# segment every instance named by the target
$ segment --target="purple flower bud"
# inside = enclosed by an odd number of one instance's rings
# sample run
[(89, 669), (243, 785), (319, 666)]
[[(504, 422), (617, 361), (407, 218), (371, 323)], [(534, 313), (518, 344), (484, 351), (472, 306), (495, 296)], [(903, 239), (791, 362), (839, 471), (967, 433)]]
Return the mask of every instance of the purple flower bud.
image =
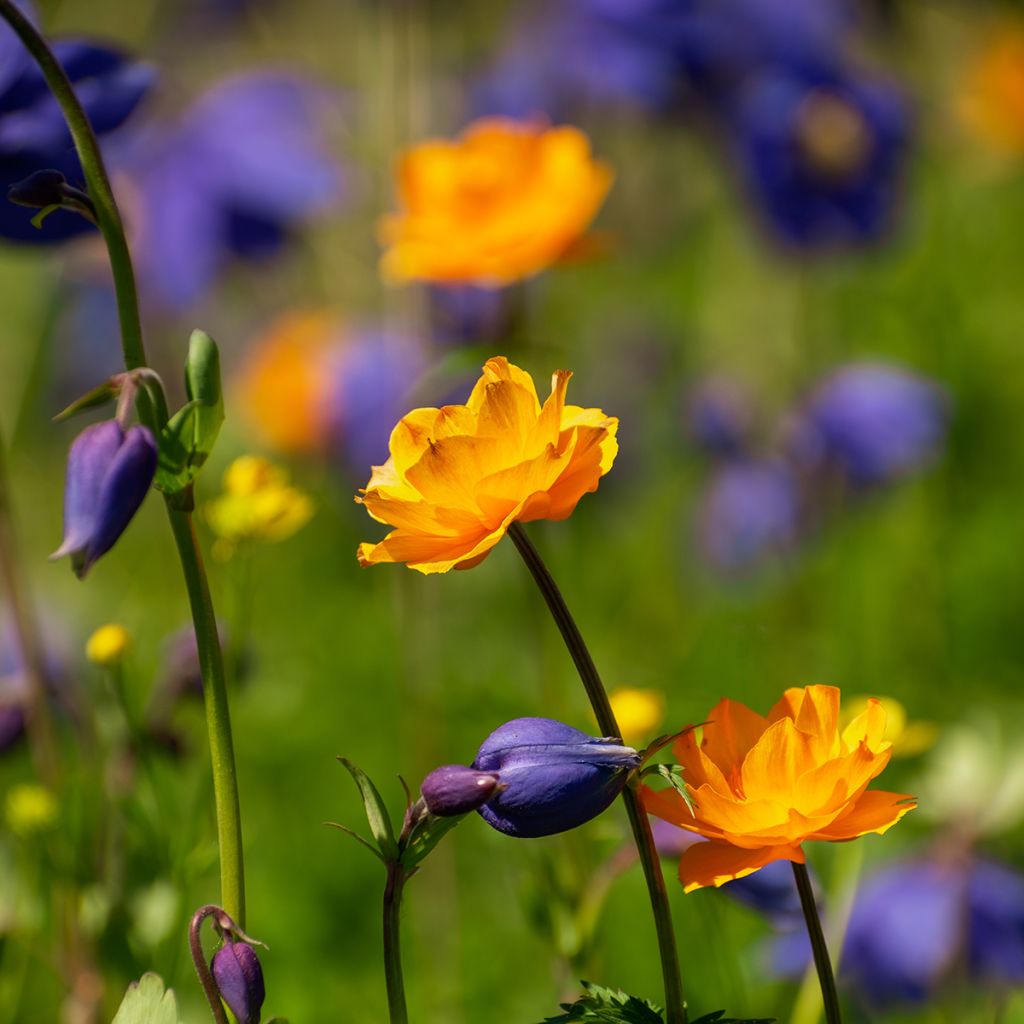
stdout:
[(496, 773), (505, 788), (478, 811), (494, 829), (524, 839), (568, 831), (597, 816), (607, 808), (624, 787), (629, 772), (640, 765), (639, 753), (613, 739), (595, 738), (557, 721), (545, 718), (521, 718), (503, 724), (484, 741), (472, 766), (479, 771)]
[(8, 190), (7, 200), (15, 204), (32, 208), (44, 208), (50, 206), (61, 206), (65, 197), (64, 189), (67, 184), (66, 178), (60, 171), (52, 169), (37, 170), (25, 178), (11, 185)]
[(461, 765), (446, 765), (433, 770), (424, 780), (421, 787), (421, 793), (430, 814), (443, 817), (456, 816), (476, 810), (493, 797), (499, 784), (499, 778), (496, 774), (478, 771)]
[(261, 1008), (265, 998), (265, 989), (261, 966), (253, 948), (245, 942), (229, 942), (214, 953), (211, 965), (212, 973), (222, 999), (241, 1024), (259, 1024)]
[(157, 445), (152, 433), (147, 427), (135, 426), (126, 432), (112, 419), (87, 428), (72, 443), (68, 458), (65, 495), (64, 536), (61, 546), (50, 558), (71, 555), (73, 571), (82, 579), (93, 563), (113, 546), (140, 506), (153, 480), (157, 464)]

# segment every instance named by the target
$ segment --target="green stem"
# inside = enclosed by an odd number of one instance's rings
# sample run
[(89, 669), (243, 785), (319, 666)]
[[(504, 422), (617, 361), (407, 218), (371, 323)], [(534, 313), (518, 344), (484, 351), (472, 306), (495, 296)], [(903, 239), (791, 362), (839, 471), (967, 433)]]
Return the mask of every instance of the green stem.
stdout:
[[(202, 558), (186, 503), (181, 495), (164, 497), (189, 595), (203, 681), (220, 845), (222, 904), (230, 916), (244, 928), (244, 879), (239, 804), (222, 653)], [(67, 76), (45, 40), (10, 0), (0, 0), (0, 16), (10, 25), (36, 61), (67, 122), (83, 171), (89, 195), (95, 205), (98, 226), (107, 248), (112, 271), (120, 321), (123, 356), (128, 370), (147, 365), (142, 335), (135, 278), (127, 240), (96, 136)], [(168, 419), (166, 400), (161, 387), (155, 383), (139, 390), (137, 401), (140, 419), (158, 435)]]
[[(665, 882), (648, 818), (634, 789), (627, 787), (622, 794), (648, 889), (656, 930), (664, 986), (667, 1024), (686, 1024), (686, 1014), (679, 969), (678, 955)], [(522, 526), (513, 521), (508, 532), (539, 588), (557, 625), (582, 681), (603, 735), (619, 737), (621, 733), (606, 691), (580, 632), (555, 581)]]
[(402, 894), (406, 877), (404, 870), (397, 862), (387, 864), (387, 879), (383, 901), (383, 931), (385, 972), (390, 1024), (408, 1024), (408, 1018), (401, 961), (400, 934), (400, 911)]
[(808, 870), (805, 864), (793, 862), (792, 866), (811, 945), (823, 1000), (827, 1024), (841, 1024), (840, 1006), (830, 959), (816, 905)]

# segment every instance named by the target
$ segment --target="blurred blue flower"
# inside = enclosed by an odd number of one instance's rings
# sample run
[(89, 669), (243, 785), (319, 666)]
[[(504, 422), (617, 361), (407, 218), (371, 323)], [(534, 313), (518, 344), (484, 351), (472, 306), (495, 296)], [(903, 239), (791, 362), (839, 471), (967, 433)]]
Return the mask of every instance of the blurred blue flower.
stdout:
[(73, 571), (82, 579), (96, 560), (112, 548), (136, 513), (152, 484), (157, 464), (157, 445), (151, 430), (142, 426), (133, 426), (126, 433), (115, 419), (92, 425), (80, 433), (69, 450), (65, 491), (64, 534), (61, 545), (51, 559), (71, 555)]
[(728, 461), (717, 470), (700, 500), (697, 529), (700, 551), (711, 566), (725, 572), (742, 572), (769, 558), (785, 555), (794, 547), (801, 535), (801, 497), (798, 482), (792, 470), (782, 461), (768, 458), (750, 458)]
[(478, 811), (494, 829), (514, 837), (531, 838), (564, 832), (585, 823), (604, 811), (621, 792), (629, 772), (640, 764), (638, 752), (611, 739), (596, 738), (550, 718), (520, 718), (503, 724), (483, 742), (471, 767), (478, 771), (497, 774), (504, 789)]
[[(39, 170), (53, 169), (62, 173), (72, 185), (85, 186), (82, 170), (58, 104), (52, 97), (42, 75), (20, 41), (5, 22), (0, 22), (0, 236), (14, 241), (33, 243), (54, 243), (93, 229), (79, 214), (58, 209), (46, 217), (38, 229), (31, 224), (33, 212), (9, 203), (6, 198), (8, 188)], [(114, 48), (84, 39), (53, 40), (52, 48), (67, 74), (97, 134), (103, 137), (121, 126), (152, 86), (155, 76), (152, 67), (139, 62)], [(33, 18), (32, 7), (21, 3), (22, 9)]]
[(807, 470), (818, 471), (836, 467), (855, 488), (888, 484), (913, 474), (935, 456), (945, 437), (948, 416), (946, 395), (935, 382), (896, 366), (874, 361), (845, 365), (828, 376), (816, 388), (797, 418), (791, 446), (795, 457)]
[(522, 311), (524, 292), (522, 288), (493, 289), (466, 284), (449, 286), (431, 285), (427, 290), (431, 336), (433, 341), (442, 346), (469, 345), (490, 345), (502, 341)]
[(701, 381), (690, 391), (685, 404), (685, 413), (687, 432), (691, 440), (701, 449), (712, 456), (729, 458), (741, 455), (748, 447), (755, 410), (754, 403), (745, 388), (735, 379), (723, 376), (714, 376)]
[[(18, 636), (9, 618), (0, 617), (0, 754), (6, 753), (18, 744), (25, 735), (26, 723), (26, 706), (29, 698), (28, 683)], [(77, 711), (68, 683), (66, 652), (55, 630), (47, 624), (43, 654), (45, 678), (43, 682), (48, 701), (52, 708), (72, 718)]]
[(233, 257), (254, 261), (278, 253), (295, 227), (331, 206), (342, 195), (342, 170), (331, 154), (322, 133), (322, 122), (332, 103), (327, 91), (300, 77), (282, 73), (252, 72), (223, 80), (201, 96), (174, 125), (153, 125), (118, 156), (127, 209), (134, 229), (134, 248), (140, 285), (147, 298), (172, 311), (199, 301)]
[[(1024, 876), (988, 859), (968, 859), (948, 863), (919, 858), (889, 865), (862, 882), (851, 914), (840, 969), (840, 981), (873, 1008), (927, 1002), (945, 980), (965, 967), (968, 979), (985, 987), (1018, 985), (1024, 980)], [(791, 977), (803, 973), (811, 959), (806, 933), (798, 929), (775, 940), (770, 947), (770, 964), (775, 973)]]
[(730, 130), (747, 190), (771, 230), (783, 242), (798, 249), (846, 247), (876, 241), (890, 226), (897, 208), (909, 131), (909, 114), (904, 96), (892, 84), (826, 63), (779, 63), (768, 65), (745, 80), (730, 107)]

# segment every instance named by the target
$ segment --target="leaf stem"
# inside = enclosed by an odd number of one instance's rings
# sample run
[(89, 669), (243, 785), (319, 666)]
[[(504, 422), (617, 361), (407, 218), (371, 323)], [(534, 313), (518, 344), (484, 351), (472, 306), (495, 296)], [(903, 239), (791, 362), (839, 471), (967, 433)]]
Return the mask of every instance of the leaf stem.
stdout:
[[(677, 949), (665, 882), (648, 818), (634, 789), (626, 787), (622, 794), (648, 889), (656, 930), (664, 987), (667, 1024), (686, 1024), (686, 1013), (681, 982)], [(582, 681), (603, 735), (620, 737), (621, 733), (605, 689), (583, 638), (556, 583), (521, 524), (513, 522), (508, 529), (508, 533), (532, 575), (553, 617)]]
[(390, 1024), (408, 1024), (408, 1018), (401, 959), (400, 934), (400, 912), (403, 889), (408, 876), (400, 863), (392, 861), (387, 864), (387, 878), (383, 901), (383, 928), (385, 972)]
[[(211, 598), (200, 551), (191, 520), (191, 492), (184, 495), (164, 496), (188, 591), (202, 675), (214, 784), (221, 866), (221, 901), (228, 914), (244, 928), (244, 875), (239, 804), (223, 659)], [(107, 248), (113, 276), (121, 330), (121, 344), (127, 369), (147, 366), (133, 266), (123, 226), (96, 136), (68, 77), (45, 40), (11, 0), (0, 0), (0, 16), (11, 26), (38, 65), (65, 118), (80, 160), (88, 191), (96, 210), (97, 222)], [(138, 392), (139, 417), (158, 437), (168, 418), (166, 398), (157, 380)]]
[(819, 916), (808, 871), (806, 864), (793, 862), (792, 866), (813, 953), (813, 957), (821, 989), (827, 1024), (841, 1024), (841, 1013), (834, 975)]

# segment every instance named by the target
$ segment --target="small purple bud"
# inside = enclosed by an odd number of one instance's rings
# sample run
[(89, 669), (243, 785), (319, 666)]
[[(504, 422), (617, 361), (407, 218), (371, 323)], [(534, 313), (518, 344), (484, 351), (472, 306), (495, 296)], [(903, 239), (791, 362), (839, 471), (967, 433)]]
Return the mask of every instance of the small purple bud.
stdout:
[(157, 464), (157, 445), (151, 430), (138, 425), (124, 432), (115, 419), (86, 428), (72, 443), (68, 456), (65, 497), (64, 536), (61, 546), (50, 558), (71, 555), (73, 571), (82, 579), (96, 560), (110, 550), (139, 508), (153, 480)]
[(498, 774), (504, 789), (478, 811), (490, 825), (505, 834), (527, 839), (569, 831), (603, 812), (623, 789), (629, 772), (641, 764), (638, 752), (614, 739), (592, 737), (561, 722), (544, 718), (522, 718), (508, 722), (491, 734), (480, 748), (472, 768)]
[(42, 169), (9, 186), (7, 198), (11, 203), (32, 208), (43, 208), (62, 205), (65, 198), (64, 188), (67, 184), (65, 177), (60, 171), (53, 169)]
[(421, 793), (430, 814), (443, 817), (456, 816), (478, 809), (493, 796), (500, 782), (497, 774), (479, 771), (460, 765), (447, 765), (435, 769), (425, 778), (421, 787)]
[(211, 965), (212, 973), (222, 999), (241, 1024), (259, 1024), (261, 1008), (265, 998), (265, 990), (262, 969), (254, 949), (245, 942), (229, 942), (214, 953)]

